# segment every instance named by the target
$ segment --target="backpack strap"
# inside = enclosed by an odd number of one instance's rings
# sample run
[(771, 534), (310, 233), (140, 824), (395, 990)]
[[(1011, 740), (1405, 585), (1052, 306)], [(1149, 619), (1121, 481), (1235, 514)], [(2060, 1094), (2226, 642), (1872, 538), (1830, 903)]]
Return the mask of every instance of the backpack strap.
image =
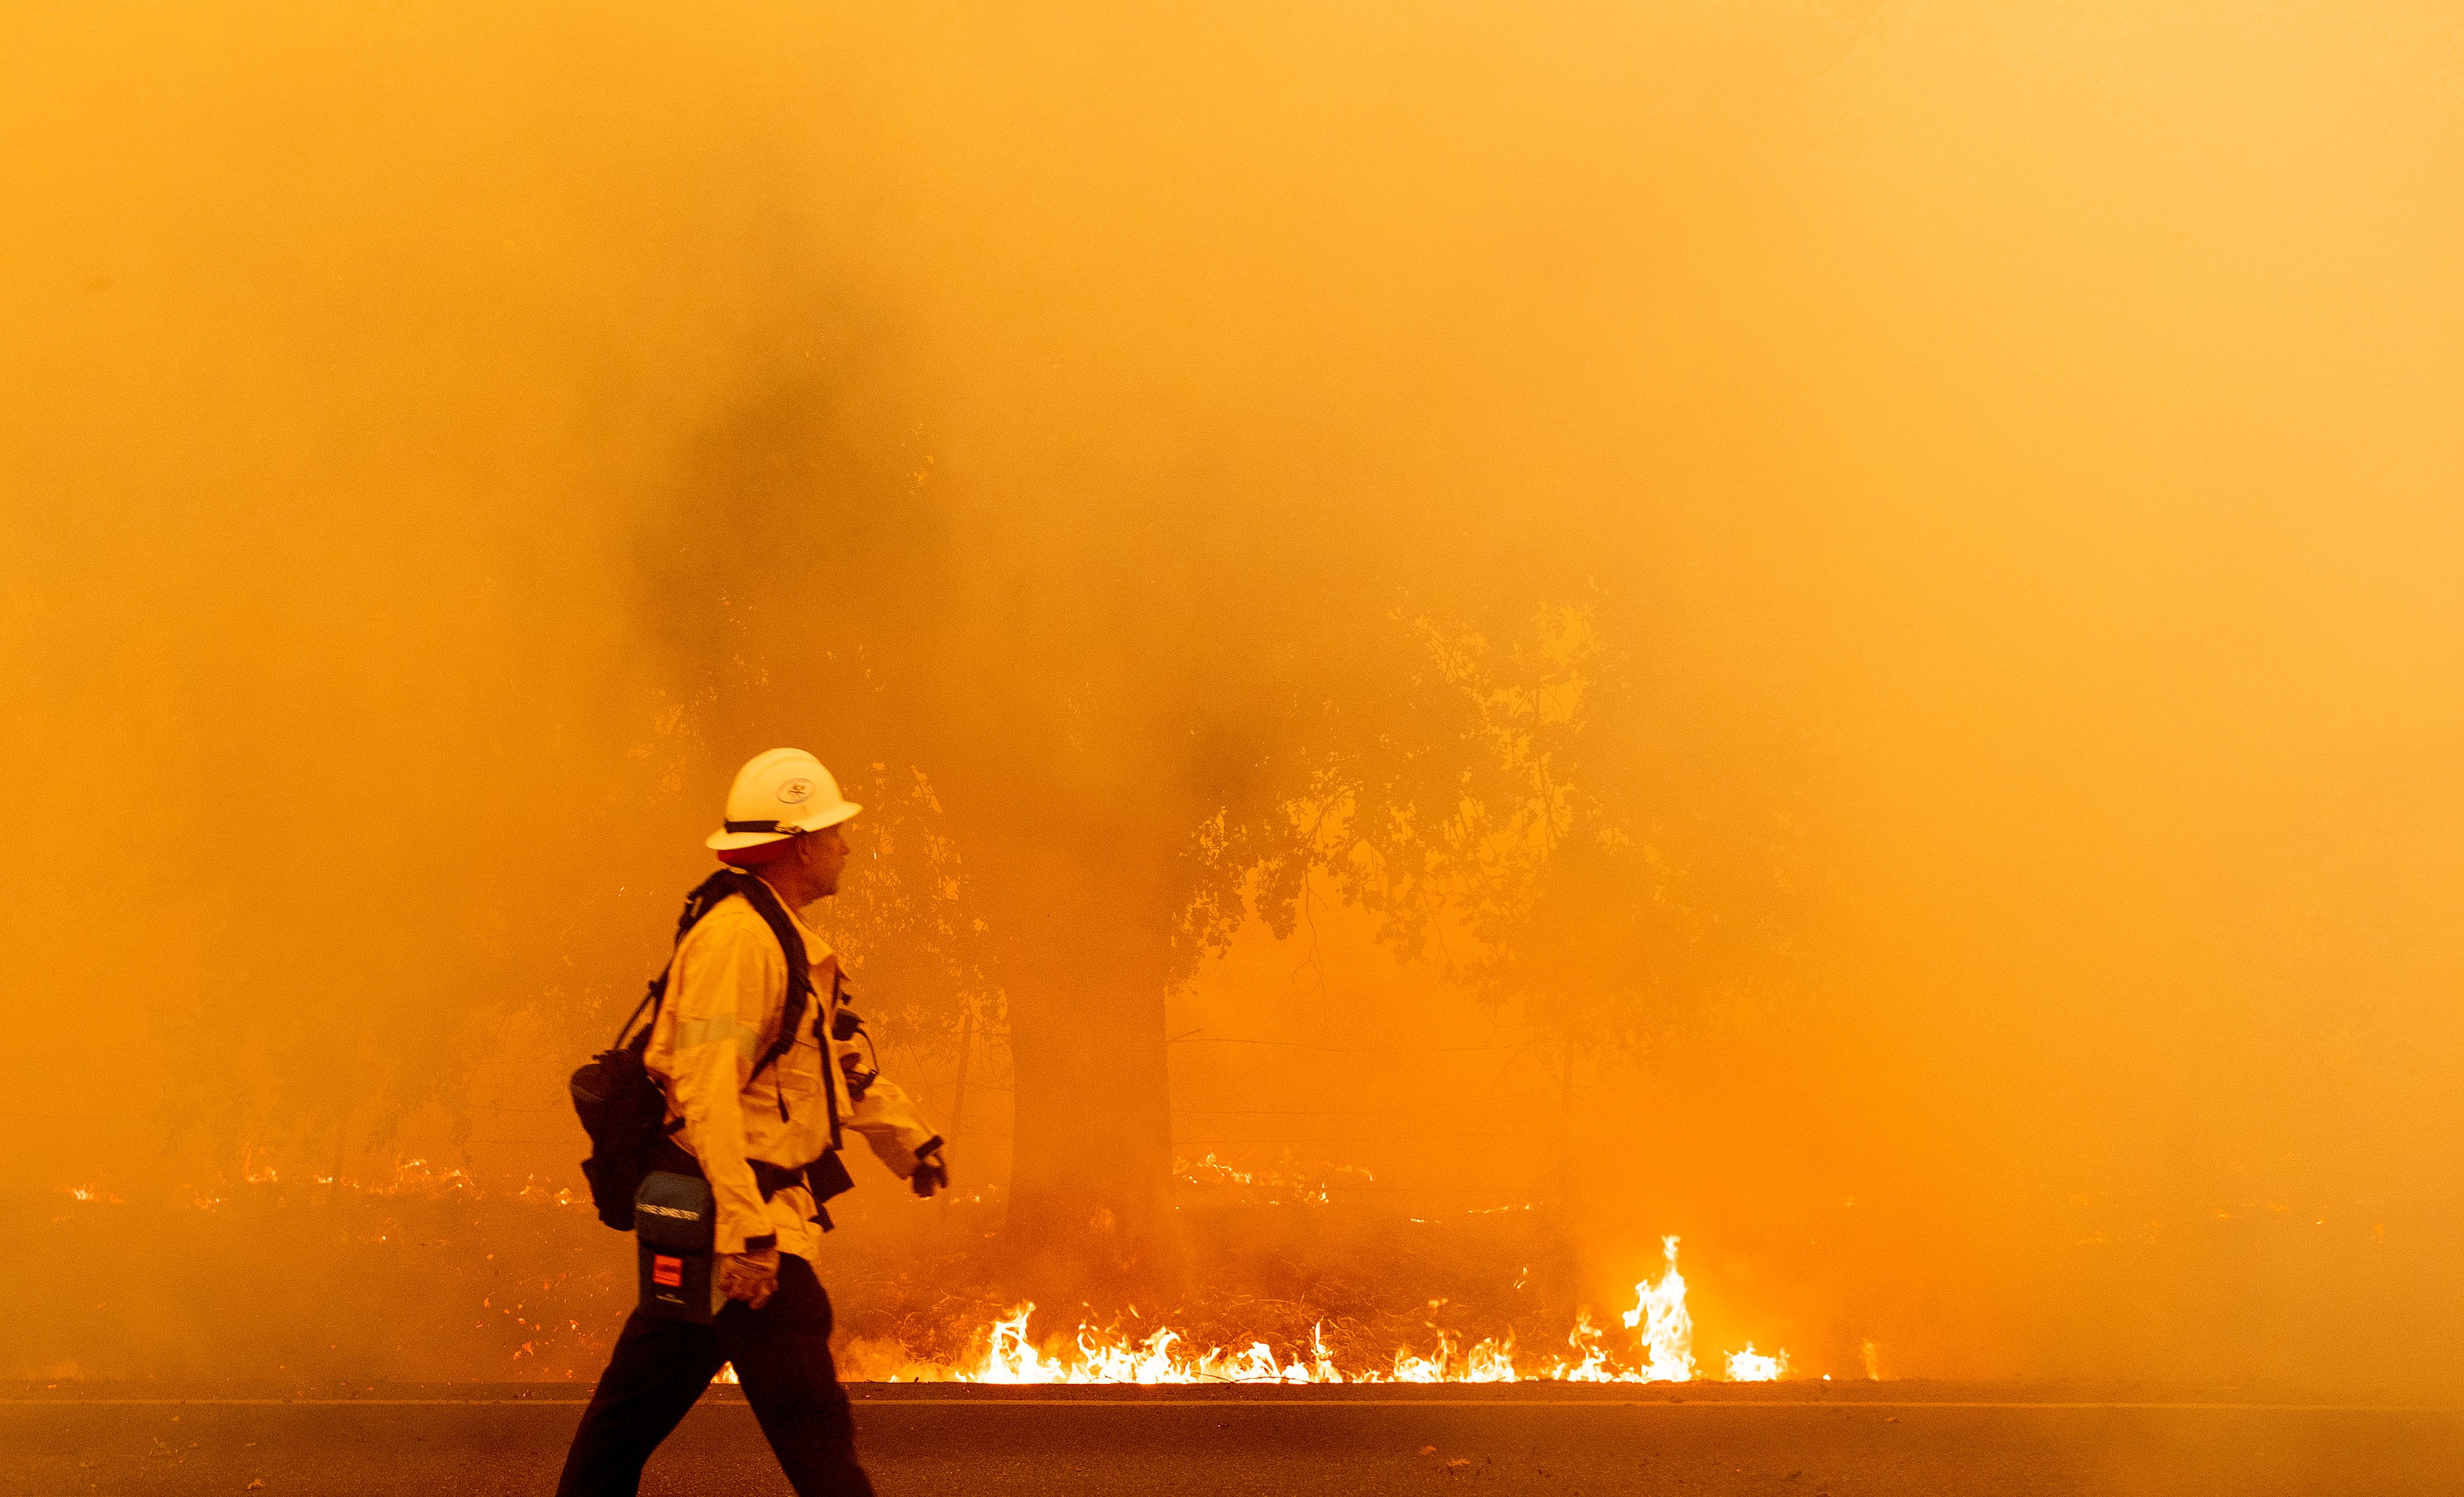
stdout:
[[(645, 1046), (661, 1005), (671, 974), (675, 949), (690, 931), (726, 897), (743, 893), (759, 911), (763, 899), (780, 916), (768, 922), (791, 957), (801, 951), (801, 943), (772, 892), (757, 877), (732, 870), (720, 870), (690, 892), (680, 912), (673, 933), (670, 961), (649, 980), (645, 997), (619, 1028), (619, 1048), (630, 1033), (636, 1049)], [(790, 997), (794, 996), (800, 965), (791, 961)], [(632, 1027), (648, 1009), (651, 1022), (636, 1034)], [(803, 985), (809, 992), (809, 973), (804, 974)]]
[[(787, 963), (787, 991), (777, 1035), (757, 1062), (747, 1083), (792, 1050), (813, 994), (810, 972), (802, 936), (774, 892), (759, 878), (741, 874), (742, 887), (729, 892), (742, 894), (766, 922), (779, 940)], [(788, 1116), (782, 1089), (780, 1098), (781, 1117)]]
[[(814, 990), (803, 943), (789, 915), (766, 883), (752, 873), (726, 868), (711, 875), (689, 894), (678, 918), (669, 963), (649, 982), (647, 994), (619, 1030), (619, 1046), (645, 1052), (672, 971), (675, 948), (697, 923), (726, 898), (740, 895), (760, 914), (781, 945), (787, 965), (787, 993), (777, 1036), (759, 1059), (747, 1083), (792, 1049)], [(651, 1020), (636, 1032), (632, 1027), (647, 1008)], [(789, 1116), (782, 1090), (779, 1106), (783, 1120)]]

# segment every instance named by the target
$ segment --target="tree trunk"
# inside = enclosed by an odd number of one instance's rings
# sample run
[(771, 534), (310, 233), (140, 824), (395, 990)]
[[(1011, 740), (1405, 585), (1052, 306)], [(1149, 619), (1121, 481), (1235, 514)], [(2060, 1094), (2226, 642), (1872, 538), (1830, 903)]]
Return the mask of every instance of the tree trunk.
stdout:
[(1170, 979), (1169, 935), (1154, 911), (1097, 897), (1070, 900), (1063, 911), (1047, 886), (1045, 923), (1005, 940), (1004, 970), (1016, 1075), (1011, 1193), (1005, 1238), (1021, 1266), (1026, 1290), (1044, 1295), (1108, 1298), (1134, 1294), (1169, 1276), (1170, 1099), (1164, 1031), (1164, 997)]
[(976, 1012), (972, 999), (964, 1016), (958, 1046), (958, 1056), (948, 1132), (952, 1141), (957, 1142), (964, 1138), (966, 1095), (975, 1041)]

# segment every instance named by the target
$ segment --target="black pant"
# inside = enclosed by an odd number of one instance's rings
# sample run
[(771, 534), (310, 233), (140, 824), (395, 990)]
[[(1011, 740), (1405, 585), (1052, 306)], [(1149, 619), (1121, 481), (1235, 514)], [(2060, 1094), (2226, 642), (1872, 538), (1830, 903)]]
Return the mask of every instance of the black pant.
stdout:
[(837, 1379), (827, 1342), (833, 1322), (828, 1299), (805, 1260), (782, 1253), (777, 1291), (759, 1311), (731, 1300), (709, 1327), (636, 1311), (628, 1318), (576, 1434), (559, 1485), (558, 1497), (633, 1497), (649, 1455), (684, 1417), (724, 1363), (732, 1363), (760, 1426), (799, 1497), (871, 1497), (873, 1488), (855, 1457), (851, 1405)]

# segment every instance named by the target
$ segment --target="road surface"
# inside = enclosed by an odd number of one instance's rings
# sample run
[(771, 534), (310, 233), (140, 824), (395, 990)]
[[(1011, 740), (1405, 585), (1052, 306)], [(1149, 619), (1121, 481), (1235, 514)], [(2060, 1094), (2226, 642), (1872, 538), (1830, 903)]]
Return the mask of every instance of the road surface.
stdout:
[[(1755, 1387), (1211, 1389), (858, 1387), (860, 1445), (882, 1493), (1174, 1497), (1508, 1493), (1796, 1497), (2098, 1494), (2452, 1497), (2464, 1491), (2464, 1410), (2222, 1394), (2091, 1393), (1967, 1386), (1778, 1384)], [(547, 1385), (284, 1390), (70, 1384), (0, 1387), (0, 1494), (263, 1493), (268, 1497), (483, 1497), (548, 1493), (587, 1388)], [(789, 1491), (735, 1391), (715, 1389), (652, 1462), (643, 1490), (653, 1497), (770, 1497)]]

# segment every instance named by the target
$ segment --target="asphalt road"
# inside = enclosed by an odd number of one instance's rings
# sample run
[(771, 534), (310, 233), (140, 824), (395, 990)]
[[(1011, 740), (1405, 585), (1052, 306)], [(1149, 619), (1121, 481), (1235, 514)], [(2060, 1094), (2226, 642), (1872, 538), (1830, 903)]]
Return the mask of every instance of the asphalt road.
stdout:
[[(1170, 1497), (1222, 1494), (1549, 1493), (1863, 1497), (1867, 1494), (2256, 1494), (2453, 1497), (2464, 1490), (2464, 1410), (2384, 1405), (1887, 1384), (1836, 1392), (1816, 1386), (1664, 1389), (857, 1389), (861, 1449), (884, 1497), (929, 1493)], [(235, 1493), (487, 1497), (548, 1493), (586, 1388), (378, 1388), (322, 1401), (293, 1391), (20, 1386), (0, 1393), (0, 1494)], [(651, 1463), (643, 1492), (679, 1497), (787, 1493), (748, 1409), (731, 1393), (714, 1391)]]

